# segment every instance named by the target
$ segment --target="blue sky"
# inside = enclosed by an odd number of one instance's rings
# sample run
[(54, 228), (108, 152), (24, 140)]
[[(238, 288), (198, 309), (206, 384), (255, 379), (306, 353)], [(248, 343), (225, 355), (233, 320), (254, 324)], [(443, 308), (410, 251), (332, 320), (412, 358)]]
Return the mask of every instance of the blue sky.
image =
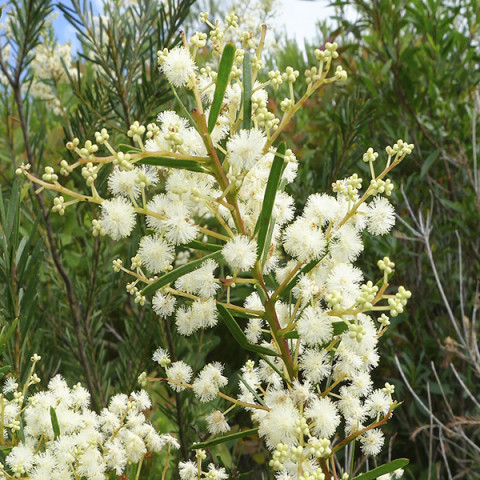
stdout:
[[(328, 0), (318, 0), (314, 1), (298, 0), (282, 0), (282, 6), (280, 9), (280, 17), (277, 23), (279, 27), (285, 27), (290, 37), (294, 36), (301, 45), (304, 39), (311, 40), (315, 35), (316, 30), (315, 26), (318, 20), (327, 18), (334, 13), (332, 8), (328, 7)], [(75, 47), (78, 43), (74, 29), (63, 17), (62, 13), (58, 12), (58, 17), (55, 23), (55, 28), (58, 39), (62, 44), (68, 41)], [(94, 0), (93, 3), (94, 8), (101, 4), (101, 0)]]

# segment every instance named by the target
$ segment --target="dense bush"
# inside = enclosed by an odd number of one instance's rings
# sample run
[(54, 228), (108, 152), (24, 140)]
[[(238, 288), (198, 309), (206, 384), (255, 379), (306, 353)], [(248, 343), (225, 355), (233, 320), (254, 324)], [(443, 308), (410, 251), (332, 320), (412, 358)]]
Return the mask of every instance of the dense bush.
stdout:
[[(385, 336), (389, 362), (382, 367), (377, 377), (394, 383), (403, 401), (387, 428), (393, 437), (392, 452), (412, 459), (405, 478), (479, 478), (480, 441), (477, 432), (480, 360), (477, 347), (475, 315), (478, 304), (480, 186), (477, 153), (476, 123), (480, 109), (478, 28), (480, 5), (475, 1), (385, 1), (334, 2), (339, 16), (321, 26), (316, 48), (337, 40), (342, 64), (351, 78), (334, 90), (326, 89), (309, 99), (282, 136), (302, 162), (296, 182), (287, 187), (300, 213), (309, 195), (319, 190), (331, 193), (331, 184), (356, 169), (363, 176), (368, 175), (368, 165), (359, 161), (368, 146), (379, 148), (398, 136), (416, 145), (415, 154), (395, 172), (395, 197), (401, 224), (393, 237), (365, 239), (368, 255), (395, 257), (400, 282), (415, 292), (407, 312), (392, 321), (395, 328)], [(60, 371), (70, 383), (82, 380), (91, 392), (93, 408), (100, 410), (113, 393), (133, 390), (140, 372), (149, 369), (151, 354), (158, 344), (168, 346), (173, 359), (185, 359), (197, 370), (207, 362), (225, 358), (224, 351), (229, 348), (229, 375), (246, 362), (245, 354), (228, 336), (227, 328), (203, 333), (188, 343), (173, 333), (168, 322), (160, 322), (150, 309), (139, 309), (125, 291), (123, 280), (111, 270), (111, 258), (135, 256), (133, 246), (105, 243), (87, 233), (98, 211), (84, 206), (67, 210), (62, 220), (48, 213), (54, 195), (17, 185), (13, 173), (23, 162), (31, 164), (34, 173), (65, 157), (69, 164), (75, 158), (63, 147), (72, 137), (94, 138), (94, 132), (107, 125), (114, 144), (134, 145), (126, 132), (134, 120), (149, 124), (160, 110), (181, 106), (155, 67), (157, 51), (179, 44), (178, 31), (191, 6), (190, 0), (162, 4), (148, 0), (132, 7), (120, 2), (106, 4), (103, 18), (95, 17), (85, 5), (75, 1), (59, 8), (77, 31), (82, 45), (77, 62), (72, 62), (69, 47), (57, 45), (48, 19), (53, 5), (47, 0), (11, 1), (11, 19), (0, 44), (0, 118), (0, 173), (2, 177), (0, 314), (5, 333), (15, 320), (17, 326), (5, 346), (3, 361), (23, 383), (28, 379), (28, 361), (35, 351), (43, 355), (39, 374), (45, 381)], [(157, 388), (155, 427), (176, 432), (180, 442), (179, 458), (187, 458), (187, 446), (204, 439), (197, 422), (209, 412), (192, 404), (187, 394)], [(232, 479), (239, 464), (259, 477), (265, 472), (266, 451), (254, 436), (215, 450), (224, 465), (232, 465)], [(283, 72), (290, 65), (303, 72), (315, 62), (313, 50), (289, 41), (268, 53), (270, 66)], [(96, 182), (100, 193), (107, 190), (107, 174), (101, 174)], [(292, 86), (297, 94), (307, 87), (302, 74)], [(360, 266), (367, 276), (374, 274), (369, 257)], [(342, 14), (346, 5), (355, 7), (354, 21)], [(282, 107), (271, 99), (267, 107), (277, 115)], [(82, 178), (76, 172), (64, 185), (68, 187)], [(144, 233), (137, 227), (132, 234), (135, 245)], [(234, 420), (241, 426), (245, 420), (240, 414)], [(208, 62), (210, 54), (205, 51), (201, 62)], [(288, 97), (284, 84), (278, 88)], [(417, 394), (416, 402), (407, 385)]]
[[(466, 479), (478, 474), (478, 439), (471, 426), (478, 415), (478, 364), (475, 317), (478, 301), (480, 190), (477, 156), (478, 142), (476, 131), (479, 108), (479, 45), (478, 24), (480, 9), (478, 2), (406, 2), (402, 1), (348, 2), (337, 1), (338, 16), (320, 27), (318, 46), (327, 38), (339, 41), (343, 48), (341, 57), (344, 67), (358, 80), (351, 81), (337, 93), (333, 104), (328, 97), (331, 92), (312, 100), (292, 128), (290, 138), (297, 146), (298, 155), (307, 159), (301, 174), (302, 182), (295, 186), (295, 194), (304, 198), (317, 184), (328, 188), (335, 176), (347, 171), (358, 159), (366, 142), (372, 145), (382, 144), (393, 131), (416, 144), (416, 154), (395, 179), (403, 193), (397, 190), (401, 219), (416, 230), (401, 225), (393, 239), (369, 245), (371, 249), (393, 250), (402, 272), (402, 281), (416, 292), (412, 305), (389, 338), (391, 367), (381, 374), (399, 378), (394, 355), (398, 356), (407, 380), (426, 406), (431, 400), (431, 409), (448, 430), (441, 432), (436, 421), (431, 429), (422, 427), (430, 422), (429, 414), (409, 395), (396, 417), (394, 446), (412, 459), (411, 478), (444, 478), (448, 473), (447, 458), (451, 473)], [(287, 48), (279, 51), (274, 60), (281, 67), (303, 56), (301, 47), (287, 41)], [(472, 394), (473, 400), (459, 382), (449, 364), (454, 366)], [(342, 9), (346, 6), (355, 8), (345, 16)]]

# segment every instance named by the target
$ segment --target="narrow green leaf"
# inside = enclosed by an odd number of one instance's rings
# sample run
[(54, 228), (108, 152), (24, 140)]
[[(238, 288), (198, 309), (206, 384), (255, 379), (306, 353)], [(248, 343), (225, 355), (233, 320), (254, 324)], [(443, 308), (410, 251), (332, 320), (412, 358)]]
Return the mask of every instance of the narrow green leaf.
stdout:
[[(334, 322), (333, 323), (333, 335), (335, 336), (339, 335), (345, 331), (348, 327), (346, 323), (342, 321), (336, 321)], [(295, 330), (288, 332), (284, 335), (284, 338), (291, 339), (298, 339), (299, 337), (298, 332)]]
[(221, 317), (225, 323), (230, 332), (239, 345), (244, 349), (250, 351), (256, 352), (262, 354), (273, 356), (279, 356), (276, 352), (265, 347), (257, 346), (250, 344), (247, 339), (243, 331), (238, 324), (235, 319), (227, 309), (222, 305), (216, 305)]
[(10, 197), (8, 207), (7, 219), (6, 226), (4, 223), (5, 232), (6, 236), (11, 245), (16, 245), (18, 242), (19, 218), (19, 191), (18, 182), (14, 180), (13, 186)]
[(6, 365), (0, 368), (0, 379), (10, 371), (11, 367), (12, 366)]
[(252, 105), (251, 101), (252, 91), (252, 83), (251, 60), (251, 56), (249, 52), (245, 51), (244, 55), (243, 66), (243, 85), (244, 89), (243, 94), (243, 116), (242, 127), (247, 130), (251, 129), (251, 125)]
[(333, 323), (333, 329), (334, 335), (339, 335), (345, 331), (347, 330), (348, 326), (345, 322), (341, 321), (338, 321)]
[[(27, 264), (30, 258), (35, 264), (37, 261), (36, 255), (39, 255), (43, 246), (42, 242), (36, 241), (36, 235), (37, 229), (40, 219), (38, 216), (30, 231), (28, 239), (25, 245), (25, 249), (26, 255), (19, 256), (17, 252), (17, 257), (16, 261), (18, 270), (20, 276), (22, 276), (24, 272), (24, 268), (28, 265)], [(31, 254), (27, 254), (35, 241), (36, 243), (34, 250)], [(31, 269), (30, 264), (27, 268)]]
[(252, 428), (254, 429), (245, 430), (232, 434), (219, 437), (209, 441), (193, 444), (191, 448), (194, 449), (206, 448), (240, 438), (247, 436), (254, 435), (258, 433), (258, 428)]
[(140, 164), (151, 165), (170, 168), (174, 168), (186, 170), (203, 173), (206, 173), (206, 170), (202, 167), (200, 163), (193, 160), (187, 160), (165, 157), (147, 157), (137, 161), (136, 163)]
[(420, 178), (423, 178), (427, 173), (430, 168), (436, 160), (438, 158), (440, 151), (436, 150), (429, 155), (423, 164), (421, 170), (420, 174)]
[(260, 356), (270, 367), (271, 368), (282, 378), (284, 378), (284, 374), (265, 356), (261, 355)]
[[(257, 242), (259, 259), (264, 258), (264, 249), (268, 249), (269, 245), (266, 245), (265, 239), (266, 240), (269, 228), (271, 228), (273, 207), (278, 187), (285, 165), (284, 159), (278, 155), (275, 155), (266, 188), (261, 212), (257, 221), (255, 228), (255, 232), (258, 232)], [(284, 155), (287, 147), (283, 141), (277, 148), (277, 153)]]
[(191, 248), (197, 250), (208, 251), (215, 252), (220, 250), (223, 248), (222, 245), (213, 244), (209, 243), (204, 243), (197, 240), (194, 240), (184, 245), (186, 247)]
[(50, 407), (50, 414), (52, 426), (54, 434), (54, 439), (57, 439), (60, 435), (60, 430), (56, 413), (55, 409), (52, 407)]
[(173, 92), (174, 96), (183, 108), (184, 112), (190, 123), (194, 128), (198, 130), (197, 124), (196, 123), (188, 110), (178, 95), (174, 87), (170, 83), (170, 86)]
[(263, 401), (256, 391), (252, 389), (250, 385), (245, 380), (241, 375), (238, 375), (238, 377), (240, 381), (255, 398), (260, 405), (266, 406), (265, 402)]
[(405, 466), (409, 463), (409, 459), (401, 458), (388, 463), (378, 467), (368, 472), (355, 477), (351, 480), (372, 480), (377, 478), (382, 475), (393, 472), (394, 471)]
[(178, 278), (186, 274), (191, 272), (201, 265), (201, 264), (208, 259), (220, 260), (222, 258), (221, 251), (216, 251), (197, 260), (192, 261), (187, 264), (181, 266), (162, 276), (151, 284), (144, 288), (142, 292), (143, 295), (147, 295), (152, 294), (160, 288), (175, 281)]
[(230, 73), (232, 68), (235, 54), (235, 46), (231, 43), (227, 43), (224, 48), (220, 62), (217, 78), (213, 101), (211, 107), (208, 120), (208, 132), (211, 133), (215, 126), (216, 122), (221, 110), (225, 93), (229, 80)]
[[(16, 318), (12, 323), (9, 329), (3, 338), (0, 338), (0, 347), (2, 347), (7, 343), (14, 332), (18, 322), (18, 318)], [(1, 334), (3, 335), (3, 328)]]
[(253, 470), (247, 472), (239, 474), (237, 478), (238, 480), (245, 479), (249, 478), (247, 479), (253, 478), (250, 476), (254, 473)]
[(121, 144), (117, 147), (120, 152), (125, 153), (141, 153), (141, 149), (133, 146), (131, 145), (123, 144)]

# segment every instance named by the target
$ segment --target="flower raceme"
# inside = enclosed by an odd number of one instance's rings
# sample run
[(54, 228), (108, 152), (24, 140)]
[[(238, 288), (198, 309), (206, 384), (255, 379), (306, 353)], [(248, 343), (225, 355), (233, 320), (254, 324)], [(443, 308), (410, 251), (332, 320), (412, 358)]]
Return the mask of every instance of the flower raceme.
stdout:
[[(183, 110), (182, 115), (173, 111), (159, 112), (156, 123), (131, 125), (127, 133), (137, 147), (112, 147), (106, 129), (96, 133), (95, 143), (74, 139), (66, 145), (75, 160), (61, 163), (60, 174), (66, 176), (81, 167), (89, 194), (65, 188), (51, 166), (41, 179), (31, 174), (26, 164), (17, 171), (42, 187), (59, 193), (54, 207), (61, 215), (69, 206), (84, 200), (101, 205), (101, 214), (92, 224), (93, 235), (109, 235), (115, 241), (127, 241), (136, 225), (146, 225), (129, 269), (122, 259), (113, 260), (114, 269), (134, 277), (127, 290), (141, 306), (150, 303), (162, 321), (174, 322), (179, 335), (189, 336), (198, 330), (214, 327), (221, 318), (243, 347), (256, 355), (243, 366), (235, 398), (221, 392), (228, 382), (221, 363), (208, 364), (197, 374), (183, 360), (172, 362), (163, 347), (153, 354), (166, 374), (162, 379), (176, 391), (191, 389), (201, 403), (220, 397), (232, 405), (224, 412), (214, 409), (205, 421), (212, 436), (229, 432), (228, 415), (233, 408), (245, 408), (273, 456), (270, 465), (279, 479), (324, 479), (335, 469), (334, 457), (346, 445), (358, 439), (363, 455), (378, 455), (385, 440), (380, 427), (388, 420), (397, 404), (392, 398), (393, 387), (387, 384), (383, 389), (373, 389), (370, 373), (379, 363), (378, 341), (388, 327), (390, 318), (402, 312), (411, 293), (401, 286), (396, 294), (387, 292), (395, 264), (386, 256), (378, 262), (379, 277), (370, 281), (354, 263), (362, 252), (364, 235), (388, 235), (396, 220), (390, 197), (394, 186), (386, 175), (412, 152), (413, 146), (401, 140), (386, 148), (386, 162), (379, 168), (380, 155), (369, 147), (362, 160), (368, 164), (371, 176), (362, 192), (364, 180), (355, 173), (332, 184), (333, 194), (315, 193), (308, 197), (304, 210), (295, 216), (294, 199), (285, 192), (285, 186), (294, 181), (299, 165), (294, 153), (278, 140), (287, 123), (313, 93), (330, 83), (346, 81), (347, 75), (340, 65), (332, 73), (333, 63), (338, 56), (336, 43), (326, 43), (324, 49), (314, 51), (318, 63), (305, 72), (306, 88), (300, 97), (292, 87), (301, 74), (290, 66), (284, 72), (272, 71), (261, 79), (261, 55), (265, 32), (258, 39), (238, 29), (236, 22), (211, 24), (204, 13), (201, 20), (208, 24), (213, 63), (202, 66), (197, 63), (197, 51), (208, 43), (205, 34), (197, 32), (190, 41), (183, 35), (183, 45), (158, 53), (159, 69), (167, 78)], [(182, 462), (179, 472), (181, 479), (225, 478), (225, 471), (212, 465), (202, 471), (202, 452), (197, 450), (197, 462)], [(288, 95), (280, 102), (280, 117), (268, 109), (271, 90)], [(110, 169), (107, 192), (96, 190), (99, 169)], [(239, 284), (252, 290), (242, 302), (231, 302), (231, 293)], [(192, 97), (197, 107), (189, 113), (176, 89)], [(227, 29), (238, 45), (222, 40)], [(106, 155), (97, 154), (103, 147)]]
[[(34, 354), (29, 379), (20, 387), (13, 377), (6, 379), (1, 396), (0, 411), (3, 445), (11, 448), (5, 460), (6, 465), (0, 464), (0, 478), (19, 478), (33, 480), (41, 480), (65, 478), (84, 478), (90, 480), (103, 480), (113, 474), (120, 476), (127, 473), (129, 466), (137, 464), (139, 470), (147, 453), (180, 448), (177, 440), (169, 434), (159, 435), (147, 421), (143, 412), (151, 407), (151, 399), (143, 389), (130, 395), (118, 394), (111, 398), (109, 405), (98, 414), (90, 409), (90, 393), (78, 383), (71, 389), (59, 374), (49, 381), (48, 389), (27, 397), (28, 388), (41, 382), (34, 372), (35, 365), (41, 358)], [(17, 433), (22, 429), (22, 434)]]

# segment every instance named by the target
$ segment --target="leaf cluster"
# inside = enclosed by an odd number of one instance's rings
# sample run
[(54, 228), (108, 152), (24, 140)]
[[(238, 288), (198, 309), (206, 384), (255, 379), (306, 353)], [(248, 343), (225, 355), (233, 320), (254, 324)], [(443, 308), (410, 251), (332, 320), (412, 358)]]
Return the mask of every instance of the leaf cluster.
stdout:
[(160, 75), (156, 67), (157, 62), (156, 57), (157, 51), (173, 47), (179, 41), (178, 32), (194, 0), (169, 0), (165, 4), (150, 0), (122, 6), (114, 2), (105, 2), (102, 15), (96, 15), (91, 5), (87, 4), (86, 0), (72, 0), (71, 5), (62, 4), (58, 6), (77, 32), (77, 36), (81, 44), (76, 78), (70, 77), (70, 84), (76, 100), (72, 113), (69, 135), (86, 138), (92, 137), (95, 131), (104, 128), (125, 134), (132, 122), (138, 120), (141, 124), (148, 123), (160, 111), (160, 107), (171, 99), (172, 95), (167, 83)]

